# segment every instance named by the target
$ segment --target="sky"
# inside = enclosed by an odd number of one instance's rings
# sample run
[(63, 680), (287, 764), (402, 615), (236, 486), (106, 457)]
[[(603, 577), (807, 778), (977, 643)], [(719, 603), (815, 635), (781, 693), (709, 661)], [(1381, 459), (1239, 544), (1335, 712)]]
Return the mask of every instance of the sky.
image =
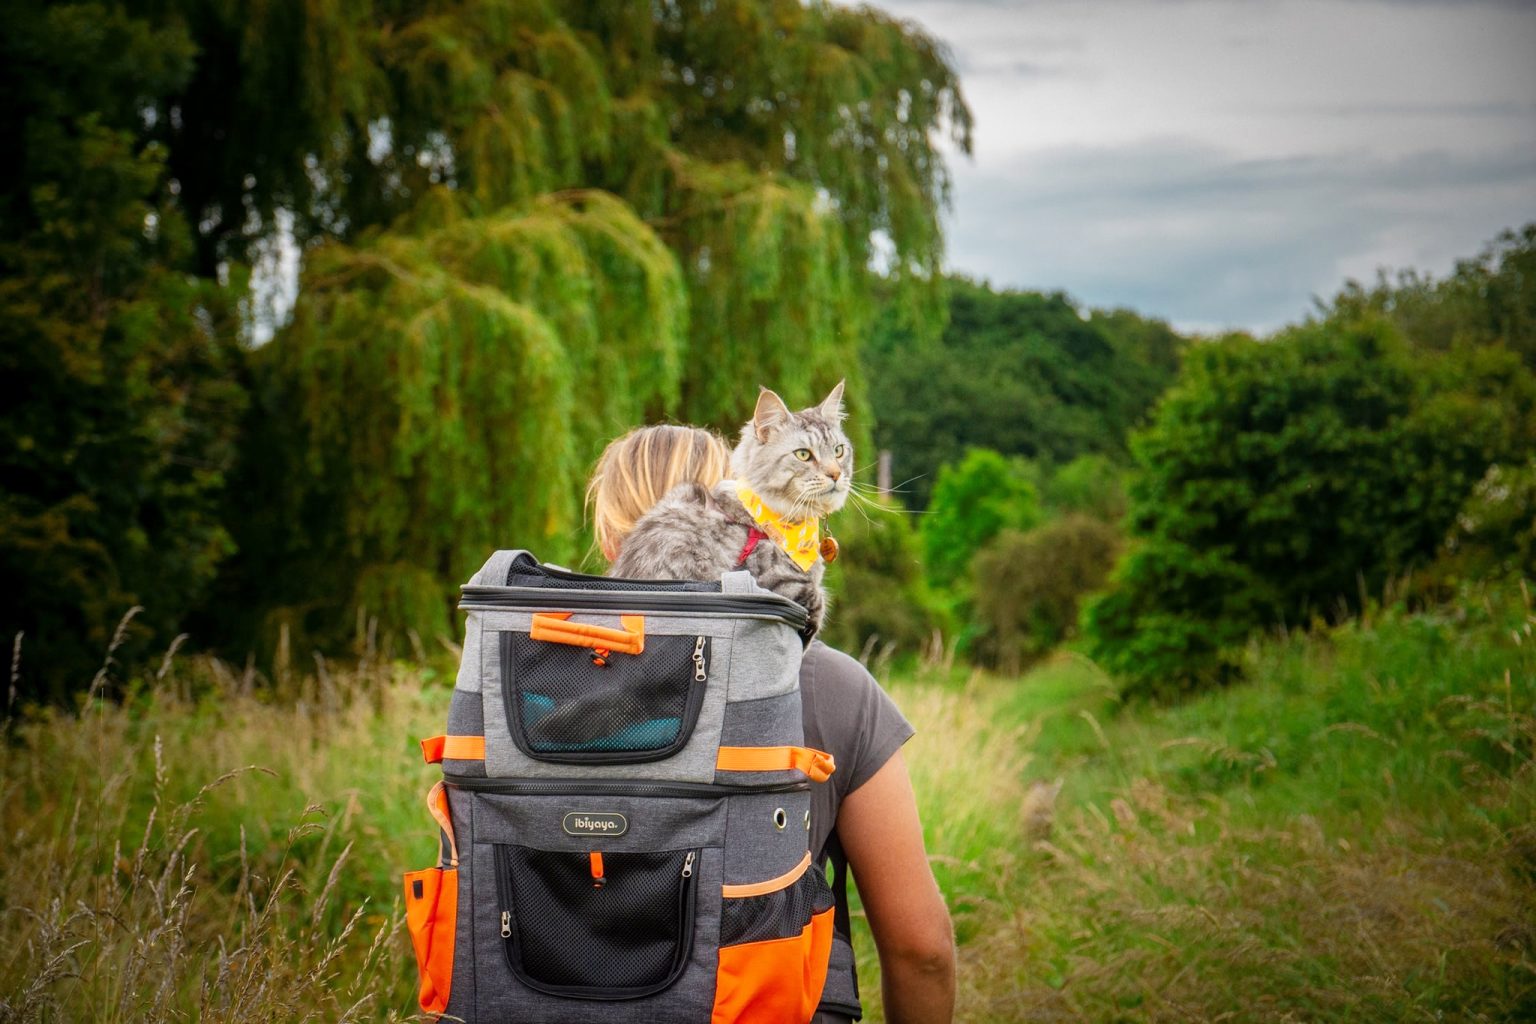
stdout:
[(1302, 318), (1349, 279), (1373, 280), (1379, 268), (1415, 268), (1441, 277), (1503, 230), (1536, 220), (1536, 0), (880, 0), (878, 6), (918, 24), (949, 47), (976, 120), (973, 157), (950, 153), (954, 203), (947, 217), (949, 268), (1003, 287), (1064, 291), (1087, 307), (1131, 307), (1198, 333), (1237, 328), (1263, 333)]

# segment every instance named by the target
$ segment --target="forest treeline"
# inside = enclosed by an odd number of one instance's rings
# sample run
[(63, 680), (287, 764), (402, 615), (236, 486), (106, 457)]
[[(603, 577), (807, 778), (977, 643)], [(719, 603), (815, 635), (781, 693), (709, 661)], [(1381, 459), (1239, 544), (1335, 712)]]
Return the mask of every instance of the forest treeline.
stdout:
[[(940, 140), (969, 149), (970, 119), (947, 54), (917, 28), (875, 10), (783, 0), (682, 0), (653, 4), (408, 0), (255, 5), (199, 0), (51, 3), (10, 4), (0, 50), (0, 121), (17, 148), (0, 173), (0, 626), (21, 638), (23, 691), (53, 697), (84, 683), (127, 607), (141, 605), (122, 655), (147, 655), (184, 630), (234, 656), (284, 635), (293, 651), (345, 642), (359, 621), (429, 644), (452, 627), (450, 593), (492, 547), (516, 543), (563, 562), (582, 556), (581, 482), (602, 441), (637, 423), (667, 417), (729, 429), (744, 418), (760, 381), (799, 397), (848, 378), (856, 425), (872, 422), (857, 351), (874, 303), (873, 253), (880, 247), (879, 289), (918, 323), (942, 318), (939, 211), (948, 187)], [(304, 265), (291, 321), (262, 346), (282, 262), (297, 250)]]
[[(902, 489), (886, 512), (843, 514), (832, 639), (860, 652), (942, 647), (1010, 668), (1078, 635), (1135, 690), (1169, 690), (1230, 677), (1251, 631), (1346, 611), (1402, 574), (1454, 557), (1460, 573), (1530, 564), (1534, 227), (1503, 237), (1442, 281), (1411, 274), (1348, 287), (1305, 322), (1270, 339), (1191, 340), (1133, 311), (1084, 311), (1063, 295), (1008, 292), (943, 276), (940, 216), (949, 187), (940, 142), (968, 150), (972, 124), (951, 59), (921, 30), (872, 9), (772, 0), (590, 5), (409, 0), (252, 6), (219, 2), (21, 3), (0, 38), (0, 121), (19, 146), (0, 177), (0, 632), (11, 640), (21, 697), (57, 700), (85, 687), (127, 609), (138, 606), (118, 658), (151, 666), (176, 635), (236, 660), (342, 649), (362, 636), (404, 652), (454, 634), (453, 591), (492, 547), (517, 545), (570, 564), (590, 556), (580, 497), (586, 471), (607, 438), (664, 417), (735, 431), (762, 383), (802, 401), (847, 378), (861, 467), (888, 448)], [(293, 255), (302, 254), (296, 304), (286, 313), (271, 300)]]
[[(870, 587), (870, 567), (849, 564), (847, 593), (833, 627), (845, 645), (919, 647), (930, 636), (983, 663), (1014, 670), (1065, 642), (1073, 642), (1117, 678), (1126, 694), (1166, 698), (1242, 676), (1249, 641), (1259, 632), (1340, 620), (1383, 600), (1435, 603), (1467, 580), (1536, 573), (1536, 226), (1505, 232), (1440, 280), (1409, 270), (1347, 285), (1295, 324), (1260, 340), (1244, 334), (1190, 341), (1132, 313), (1081, 313), (1060, 295), (1005, 293), (957, 282), (947, 329), (927, 345), (876, 329), (866, 347), (866, 367), (878, 408), (877, 440), (893, 450), (897, 476), (922, 474), (907, 496), (925, 514), (888, 525), (877, 551), (894, 588)], [(896, 574), (903, 561), (922, 561), (923, 571)]]

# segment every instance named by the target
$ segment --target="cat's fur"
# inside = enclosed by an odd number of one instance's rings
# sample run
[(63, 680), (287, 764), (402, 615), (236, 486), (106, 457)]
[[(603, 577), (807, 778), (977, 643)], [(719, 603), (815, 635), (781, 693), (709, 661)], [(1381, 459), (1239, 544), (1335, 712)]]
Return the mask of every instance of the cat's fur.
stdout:
[[(762, 388), (753, 418), (745, 425), (731, 459), (732, 478), (711, 490), (695, 483), (679, 485), (640, 519), (624, 540), (611, 574), (630, 578), (715, 580), (736, 568), (754, 522), (736, 495), (735, 481), (746, 483), (772, 510), (790, 521), (824, 517), (842, 508), (852, 485), (853, 449), (841, 427), (843, 383), (839, 383), (821, 404), (792, 413), (776, 393)], [(824, 621), (827, 600), (821, 586), (825, 566), (821, 557), (805, 572), (772, 539), (757, 543), (741, 568), (751, 573), (760, 586), (800, 603), (809, 613), (806, 637), (815, 635)], [(793, 452), (808, 448), (812, 457), (802, 462)]]

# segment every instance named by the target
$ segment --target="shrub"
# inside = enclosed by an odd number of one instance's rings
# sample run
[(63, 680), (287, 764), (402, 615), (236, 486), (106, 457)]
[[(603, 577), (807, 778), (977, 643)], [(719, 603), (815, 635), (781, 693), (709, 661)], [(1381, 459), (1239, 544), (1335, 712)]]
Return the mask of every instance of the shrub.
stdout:
[(1492, 465), (1464, 503), (1447, 537), (1439, 566), (1441, 574), (1452, 578), (1473, 579), (1512, 575), (1536, 576), (1536, 456), (1524, 463)]
[(977, 555), (973, 568), (975, 616), (986, 631), (977, 641), (977, 653), (1002, 669), (1011, 673), (1069, 637), (1076, 623), (1080, 599), (1102, 586), (1120, 549), (1120, 536), (1112, 526), (1087, 515), (1071, 515), (1025, 533), (1007, 529)]
[(1041, 520), (1035, 469), (1023, 459), (1006, 457), (994, 450), (970, 449), (959, 463), (942, 467), (921, 529), (929, 578), (939, 585), (952, 585), (962, 580), (977, 552), (1003, 529), (1029, 530)]
[(1160, 538), (1132, 551), (1112, 572), (1109, 590), (1084, 604), (1081, 623), (1093, 657), (1120, 681), (1122, 695), (1137, 697), (1165, 698), (1233, 680), (1240, 670), (1239, 649), (1250, 632), (1273, 616), (1276, 605), (1274, 590), (1264, 579), (1216, 553), (1199, 550)]
[(1536, 381), (1512, 353), (1487, 348), (1443, 354), (1411, 352), (1390, 326), (1377, 322), (1307, 324), (1263, 343), (1237, 338), (1195, 349), (1186, 360), (1184, 376), (1162, 403), (1152, 427), (1132, 440), (1139, 471), (1131, 487), (1131, 529), (1148, 540), (1115, 576), (1113, 591), (1088, 612), (1087, 627), (1096, 652), (1106, 665), (1126, 673), (1131, 689), (1183, 689), (1230, 674), (1230, 648), (1252, 627), (1352, 609), (1391, 579), (1432, 558), (1471, 488), (1491, 463), (1525, 451), (1533, 428)]

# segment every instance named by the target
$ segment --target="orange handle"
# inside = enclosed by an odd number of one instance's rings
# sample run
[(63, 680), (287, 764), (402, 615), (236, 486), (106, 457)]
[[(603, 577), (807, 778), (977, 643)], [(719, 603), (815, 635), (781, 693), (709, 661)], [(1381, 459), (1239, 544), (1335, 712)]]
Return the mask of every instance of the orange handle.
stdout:
[(639, 615), (620, 615), (621, 630), (589, 624), (568, 622), (571, 612), (550, 612), (533, 614), (530, 635), (531, 639), (637, 655), (644, 651), (644, 617)]
[(762, 747), (731, 747), (721, 746), (717, 756), (717, 770), (732, 771), (768, 771), (798, 769), (815, 782), (825, 782), (836, 768), (832, 754), (811, 748), (796, 746)]

